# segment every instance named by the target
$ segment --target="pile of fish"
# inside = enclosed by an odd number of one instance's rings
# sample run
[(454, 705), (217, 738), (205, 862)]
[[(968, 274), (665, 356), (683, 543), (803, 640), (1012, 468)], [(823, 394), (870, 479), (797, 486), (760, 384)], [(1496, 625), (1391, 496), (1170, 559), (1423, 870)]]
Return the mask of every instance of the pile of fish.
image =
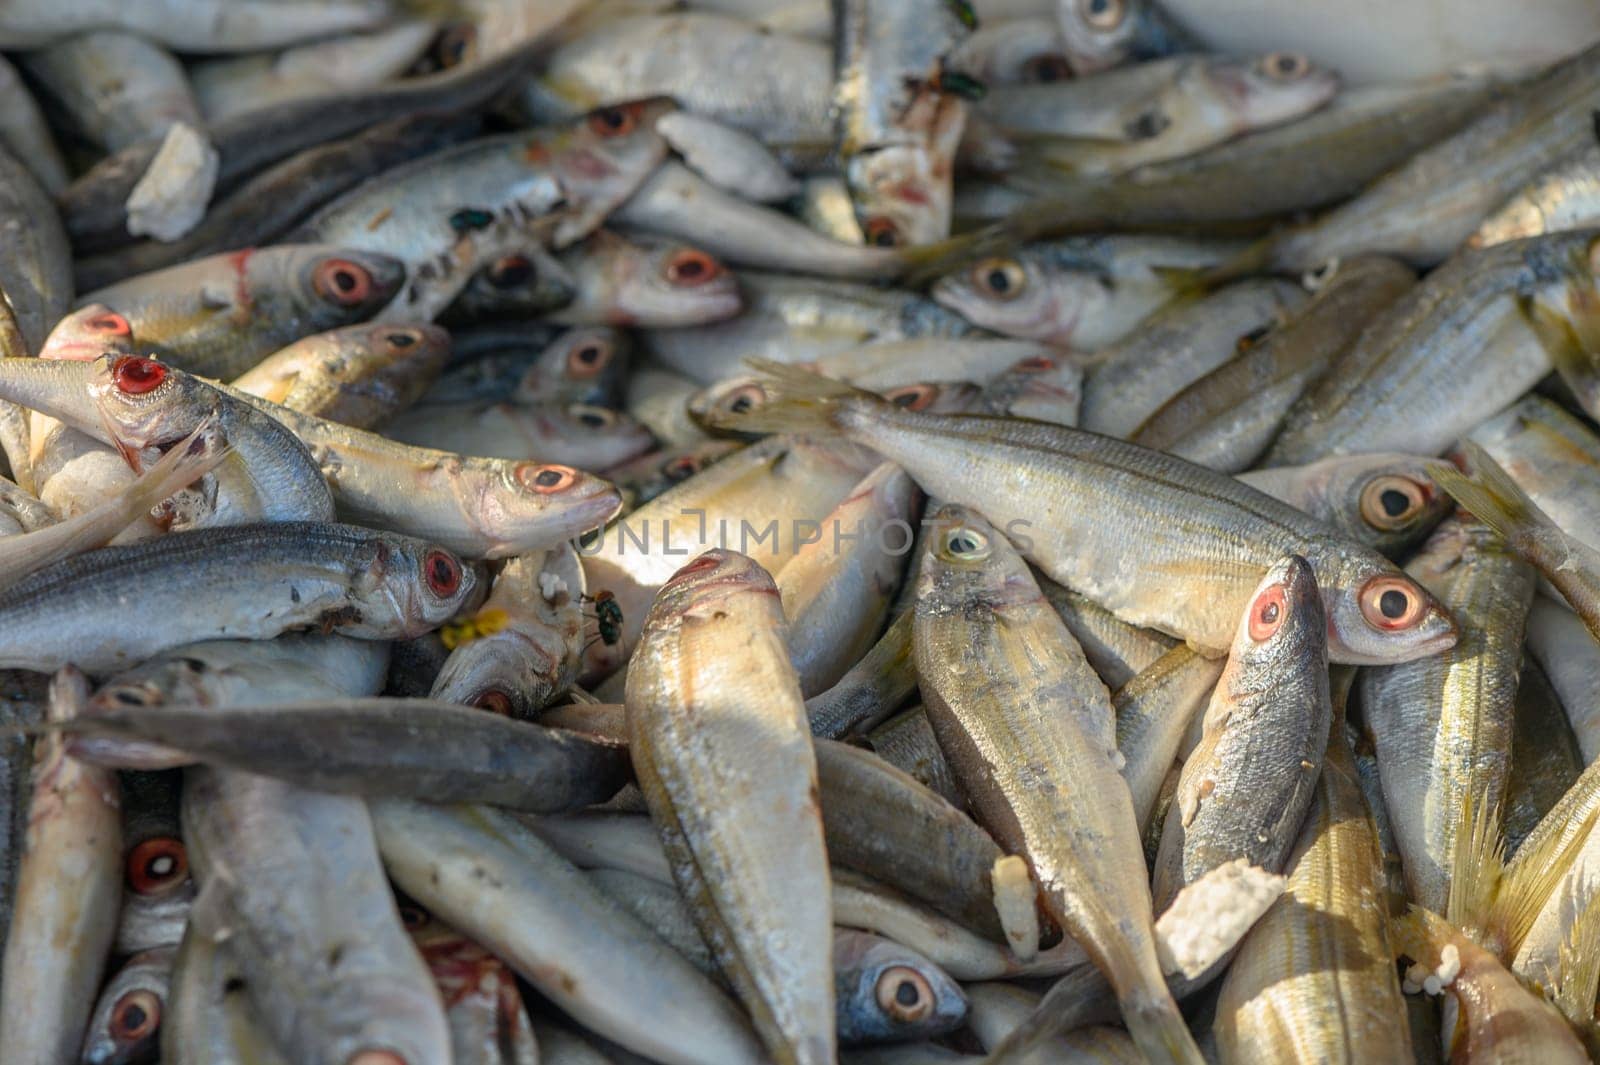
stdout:
[(0, 1064), (443, 1065), (1197, 1062), (1584, 1062), (1600, 1046), (1600, 44), (1540, 69), (1356, 86), (1301, 54), (1216, 55), (1150, 0), (4, 0), (0, 12), (0, 799)]

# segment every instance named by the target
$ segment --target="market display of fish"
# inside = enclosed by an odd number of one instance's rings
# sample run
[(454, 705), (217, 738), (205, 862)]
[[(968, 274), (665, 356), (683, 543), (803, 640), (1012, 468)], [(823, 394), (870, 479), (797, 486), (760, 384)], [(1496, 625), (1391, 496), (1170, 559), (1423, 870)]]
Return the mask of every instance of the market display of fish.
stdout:
[[(1451, 76), (1374, 78), (1393, 42), (1372, 10), (1339, 8), (1340, 35), (1374, 40), (1372, 64), (1324, 40), (1330, 0), (1250, 0), (1252, 31), (1186, 0), (0, 0), (0, 1065), (978, 1065), (1600, 1061), (1600, 7), (1542, 52), (1481, 53)], [(1444, 43), (1490, 22), (1476, 0), (1430, 5)]]

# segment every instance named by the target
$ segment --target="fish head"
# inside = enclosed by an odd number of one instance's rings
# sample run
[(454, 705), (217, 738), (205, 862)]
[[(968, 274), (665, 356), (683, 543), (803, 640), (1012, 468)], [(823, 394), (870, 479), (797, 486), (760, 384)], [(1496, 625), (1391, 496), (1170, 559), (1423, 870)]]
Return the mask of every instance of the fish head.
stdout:
[(655, 128), (658, 119), (676, 110), (676, 104), (663, 97), (613, 104), (590, 112), (553, 134), (536, 134), (523, 153), (532, 161), (551, 166), (565, 195), (567, 215), (554, 232), (554, 246), (563, 247), (592, 232), (606, 216), (630, 197), (667, 157), (668, 144)]
[(569, 686), (577, 668), (583, 640), (581, 616), (577, 624), (557, 627), (531, 620), (519, 621), (514, 629), (509, 627), (456, 645), (434, 681), (430, 698), (479, 708), (518, 720), (529, 720)]
[[(877, 247), (899, 247), (932, 244), (949, 236), (952, 202), (951, 179), (952, 157), (943, 150), (943, 136), (934, 142), (915, 138), (911, 143), (889, 144), (856, 154), (846, 163), (846, 176), (865, 243)], [(939, 106), (948, 116), (942, 121), (959, 129), (964, 126), (965, 108), (960, 100), (947, 100)]]
[(626, 377), (630, 358), (630, 349), (625, 335), (608, 326), (574, 328), (563, 334), (541, 352), (516, 386), (514, 398), (522, 402), (532, 402), (567, 399), (577, 402), (605, 404), (614, 399)]
[(1229, 655), (1229, 671), (1247, 686), (1260, 687), (1251, 678), (1269, 679), (1285, 670), (1304, 671), (1298, 667), (1310, 662), (1314, 668), (1326, 670), (1328, 619), (1311, 565), (1300, 555), (1289, 555), (1275, 563), (1257, 586), (1241, 618)]
[(90, 1021), (80, 1059), (86, 1065), (124, 1065), (153, 1059), (157, 1048), (176, 947), (169, 946), (143, 952), (128, 959), (106, 986), (96, 1005)]
[(731, 615), (776, 617), (781, 622), (782, 613), (775, 581), (767, 570), (747, 555), (724, 548), (713, 548), (700, 554), (678, 569), (661, 588), (651, 609), (645, 628), (667, 621), (684, 623), (711, 620), (719, 621)]
[(39, 358), (93, 361), (108, 352), (134, 353), (136, 344), (133, 327), (126, 317), (105, 304), (96, 302), (83, 306), (61, 319), (46, 339), (39, 353)]
[(655, 498), (670, 488), (687, 480), (741, 446), (739, 442), (731, 440), (710, 440), (681, 448), (647, 455), (611, 473), (631, 494), (631, 505), (636, 507)]
[[(620, 510), (623, 501), (615, 486), (604, 479), (566, 465), (528, 461), (494, 463), (492, 475), (483, 479), (476, 491), (469, 491), (473, 504), (470, 513), (479, 528), (495, 546), (488, 557), (502, 557), (575, 537), (603, 525)], [(538, 544), (529, 543), (530, 530), (537, 530)]]
[(834, 942), (835, 982), (841, 1042), (897, 1042), (936, 1037), (960, 1028), (967, 1014), (968, 1002), (956, 981), (920, 953), (885, 938), (864, 932), (837, 930)]
[(552, 419), (555, 431), (563, 442), (581, 456), (584, 466), (604, 470), (644, 453), (655, 445), (655, 438), (648, 428), (624, 412), (588, 404), (571, 404), (544, 412)]
[(196, 894), (196, 886), (190, 871), (185, 845), (175, 829), (145, 837), (129, 847), (124, 858), (124, 889), (116, 936), (116, 948), (119, 953), (130, 953), (176, 942), (182, 933)]
[(1315, 110), (1330, 101), (1338, 92), (1342, 81), (1336, 72), (1316, 65), (1304, 54), (1293, 52), (1275, 52), (1252, 59), (1220, 59), (1206, 66), (1206, 76), (1243, 125), (1249, 128), (1259, 128), (1284, 122)]
[(691, 417), (703, 426), (716, 428), (725, 423), (726, 419), (749, 413), (765, 406), (770, 398), (764, 379), (756, 375), (741, 375), (707, 387), (692, 395), (688, 400), (687, 409)]
[(670, 243), (653, 245), (630, 244), (626, 260), (612, 276), (616, 287), (611, 299), (613, 325), (658, 328), (696, 325), (730, 318), (742, 309), (743, 301), (737, 278), (709, 253), (687, 245)]
[(1344, 535), (1371, 546), (1390, 556), (1421, 541), (1454, 507), (1453, 500), (1426, 475), (1427, 459), (1403, 454), (1333, 456), (1308, 468), (1325, 483), (1317, 490), (1330, 506), (1331, 523)]
[(208, 384), (155, 359), (140, 355), (106, 354), (96, 361), (94, 379), (88, 390), (109, 437), (127, 455), (140, 449), (173, 443), (189, 434), (217, 407), (221, 397)]
[(930, 290), (933, 299), (975, 325), (1007, 336), (1042, 340), (1061, 345), (1070, 343), (1075, 329), (1093, 307), (1107, 301), (1108, 285), (1095, 273), (1079, 270), (1047, 270), (1042, 260), (1030, 255), (990, 256), (957, 273), (939, 279)]
[(467, 564), (455, 553), (437, 545), (408, 537), (388, 536), (375, 539), (366, 557), (355, 561), (366, 566), (355, 586), (363, 617), (386, 618), (401, 624), (404, 638), (413, 638), (438, 627), (464, 611), (477, 595), (483, 582), (478, 568)]
[(541, 248), (530, 246), (498, 257), (485, 266), (471, 279), (462, 297), (465, 302), (498, 310), (530, 314), (539, 314), (559, 309), (571, 303), (578, 290), (577, 283), (562, 265)]
[[(963, 609), (978, 601), (998, 609), (1014, 597), (1037, 599), (1041, 593), (1027, 576), (1027, 569), (1005, 537), (974, 509), (948, 503), (923, 520), (924, 538), (918, 579), (917, 610), (934, 614)], [(1017, 581), (1025, 581), (1026, 586), (1017, 586)]]
[(1082, 76), (1110, 69), (1130, 60), (1154, 59), (1187, 50), (1186, 34), (1165, 16), (1154, 0), (1057, 0), (1057, 26), (1067, 57), (1077, 75)]
[(369, 318), (392, 300), (406, 280), (406, 267), (400, 260), (380, 253), (347, 248), (310, 246), (299, 249), (286, 266), (294, 275), (294, 284), (289, 289), (298, 308), (305, 312), (311, 328), (328, 328)]
[[(984, 390), (984, 400), (992, 410), (1002, 411), (1011, 416), (1072, 424), (1081, 405), (1083, 371), (1061, 355), (1036, 355), (1022, 359), (989, 383)], [(1064, 419), (1070, 411), (1073, 421)]]
[(971, 410), (983, 390), (974, 383), (962, 381), (920, 382), (887, 389), (879, 393), (883, 398), (896, 407), (908, 411), (932, 413), (958, 413)]
[(1328, 619), (1329, 660), (1352, 665), (1378, 665), (1402, 663), (1438, 653), (1455, 645), (1460, 629), (1447, 609), (1419, 583), (1371, 551), (1352, 544), (1333, 543), (1314, 562), (1326, 578), (1320, 588)]

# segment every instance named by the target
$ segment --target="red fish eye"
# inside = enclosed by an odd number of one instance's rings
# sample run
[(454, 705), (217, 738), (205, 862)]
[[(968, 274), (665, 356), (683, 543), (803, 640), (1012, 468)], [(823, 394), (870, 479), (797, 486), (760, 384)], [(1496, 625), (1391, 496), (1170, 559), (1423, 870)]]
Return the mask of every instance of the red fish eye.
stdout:
[(136, 989), (125, 994), (115, 1003), (110, 1019), (110, 1034), (117, 1043), (128, 1043), (143, 1039), (153, 1033), (160, 1025), (162, 1013), (161, 999), (153, 992), (145, 989)]
[(609, 346), (597, 340), (590, 340), (573, 349), (569, 354), (567, 364), (569, 375), (578, 378), (588, 378), (596, 375), (609, 363), (611, 351)]
[(115, 312), (108, 312), (89, 318), (85, 323), (86, 328), (94, 332), (114, 336), (131, 336), (132, 331), (130, 323), (124, 316)]
[(863, 227), (863, 233), (866, 243), (873, 246), (888, 247), (896, 246), (900, 241), (898, 230), (895, 224), (891, 219), (881, 216), (877, 216), (867, 220)]
[(722, 560), (716, 551), (708, 551), (680, 568), (676, 576), (681, 576), (698, 573), (716, 568)]
[(461, 585), (462, 575), (460, 563), (451, 555), (441, 550), (432, 550), (424, 557), (423, 568), (424, 578), (429, 588), (436, 596), (447, 598), (455, 594)]
[(1280, 628), (1287, 611), (1284, 588), (1276, 584), (1258, 596), (1250, 608), (1248, 631), (1251, 639), (1259, 642), (1268, 638)]
[(524, 486), (539, 494), (552, 494), (570, 487), (577, 479), (577, 471), (569, 467), (558, 465), (544, 465), (538, 466), (524, 465), (516, 470), (516, 477)]
[(363, 265), (341, 258), (334, 258), (323, 261), (317, 266), (313, 279), (313, 286), (320, 295), (344, 306), (356, 306), (368, 300), (373, 293), (374, 281), (370, 272)]
[(708, 282), (719, 276), (723, 272), (720, 263), (709, 255), (696, 249), (683, 249), (674, 253), (667, 262), (665, 273), (668, 281), (676, 285), (697, 286)]
[(149, 838), (136, 845), (128, 854), (125, 865), (126, 880), (131, 890), (140, 895), (147, 896), (162, 894), (181, 883), (188, 875), (186, 849), (181, 840), (170, 836)]
[(512, 288), (524, 284), (534, 276), (534, 265), (530, 259), (521, 255), (512, 255), (501, 258), (491, 265), (488, 272), (488, 279), (494, 287), (502, 289)]
[(472, 705), (501, 716), (510, 717), (513, 711), (513, 704), (509, 695), (498, 689), (490, 688), (479, 693), (472, 701)]
[(603, 138), (620, 137), (632, 132), (637, 128), (643, 109), (638, 103), (601, 109), (591, 114), (588, 119), (588, 128), (598, 136)]
[(140, 395), (148, 393), (159, 387), (166, 378), (167, 370), (163, 365), (151, 359), (137, 356), (122, 356), (114, 362), (111, 370), (113, 382), (121, 392), (131, 395)]

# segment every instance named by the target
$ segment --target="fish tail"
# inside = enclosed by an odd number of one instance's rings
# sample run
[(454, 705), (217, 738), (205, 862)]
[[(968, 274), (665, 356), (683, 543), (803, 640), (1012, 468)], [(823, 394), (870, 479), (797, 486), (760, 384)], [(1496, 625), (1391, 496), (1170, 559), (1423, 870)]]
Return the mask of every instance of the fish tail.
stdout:
[(767, 402), (756, 409), (738, 414), (712, 415), (707, 419), (714, 427), (746, 432), (763, 433), (791, 432), (830, 435), (842, 432), (840, 417), (849, 408), (886, 405), (884, 400), (850, 385), (804, 369), (764, 359), (751, 358), (746, 361), (753, 369), (771, 379)]
[(1136, 996), (1129, 996), (1122, 1004), (1123, 1017), (1133, 1041), (1147, 1061), (1154, 1063), (1167, 1062), (1197, 1065), (1204, 1060), (1182, 1015), (1169, 994), (1156, 998), (1141, 993)]
[(1482, 447), (1470, 440), (1463, 440), (1461, 447), (1473, 471), (1469, 476), (1444, 461), (1427, 464), (1428, 474), (1465, 509), (1494, 530), (1514, 549), (1526, 550), (1543, 546), (1550, 533), (1557, 532), (1553, 523), (1504, 470)]
[(1451, 923), (1460, 928), (1480, 928), (1486, 922), (1500, 887), (1504, 860), (1504, 840), (1499, 828), (1501, 821), (1500, 810), (1486, 787), (1479, 793), (1467, 792), (1463, 798), (1448, 870), (1450, 878), (1445, 914)]
[(1563, 903), (1573, 914), (1569, 928), (1558, 949), (1557, 964), (1550, 998), (1580, 1031), (1594, 1024), (1594, 1004), (1600, 988), (1600, 893), (1592, 882), (1570, 884)]
[(1577, 860), (1579, 853), (1586, 844), (1600, 811), (1591, 810), (1576, 832), (1543, 833), (1533, 847), (1519, 850), (1516, 861), (1507, 868), (1485, 924), (1499, 948), (1500, 957), (1513, 957), (1531, 930), (1537, 918)]
[[(1592, 413), (1600, 406), (1600, 349), (1597, 345), (1596, 330), (1592, 315), (1584, 313), (1581, 306), (1575, 316), (1560, 313), (1534, 296), (1520, 296), (1517, 301), (1517, 311), (1534, 334), (1559, 376), (1579, 399), (1586, 410)], [(1576, 294), (1584, 306), (1593, 306), (1594, 296), (1591, 290), (1586, 299), (1582, 293)]]

